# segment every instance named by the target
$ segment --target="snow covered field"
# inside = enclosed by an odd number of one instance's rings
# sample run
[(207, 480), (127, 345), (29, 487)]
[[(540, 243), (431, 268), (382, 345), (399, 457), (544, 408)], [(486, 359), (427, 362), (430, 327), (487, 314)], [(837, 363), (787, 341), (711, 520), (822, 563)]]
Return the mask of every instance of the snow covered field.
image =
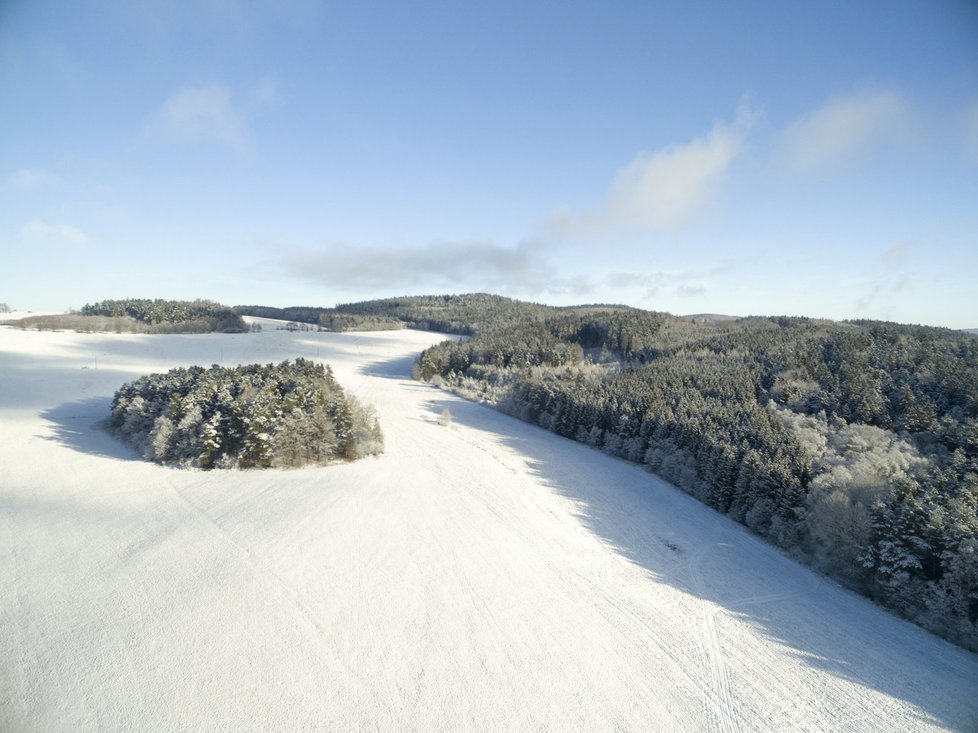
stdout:
[[(0, 731), (580, 730), (859, 731), (978, 730), (978, 659), (880, 610), (796, 565), (737, 526), (638, 468), (409, 379), (411, 361), (439, 335), (407, 331), (339, 334), (276, 331), (268, 322), (262, 334), (163, 336), (23, 332), (0, 327)], [(291, 471), (201, 472), (163, 468), (145, 462), (95, 425), (107, 414), (112, 393), (126, 380), (179, 365), (280, 361), (297, 355), (329, 362), (343, 387), (377, 408), (388, 443), (385, 456), (349, 464)], [(437, 423), (445, 406), (454, 417), (450, 428)]]

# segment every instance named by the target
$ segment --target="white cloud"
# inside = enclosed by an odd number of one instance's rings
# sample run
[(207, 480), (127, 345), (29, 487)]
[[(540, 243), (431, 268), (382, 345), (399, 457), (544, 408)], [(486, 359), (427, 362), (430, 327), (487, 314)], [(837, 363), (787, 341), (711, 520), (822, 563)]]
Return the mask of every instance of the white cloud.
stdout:
[(682, 285), (677, 288), (676, 293), (679, 297), (690, 298), (700, 297), (706, 294), (706, 288), (701, 285)]
[(696, 140), (687, 145), (674, 147), (650, 156), (641, 156), (617, 174), (611, 190), (608, 205), (603, 213), (613, 224), (636, 230), (657, 229), (674, 225), (686, 217), (701, 204), (712, 184), (722, 176), (738, 151), (739, 143), (737, 137), (724, 128), (717, 128), (705, 139)]
[(77, 246), (86, 245), (89, 241), (89, 237), (76, 227), (60, 222), (51, 223), (40, 220), (32, 220), (24, 225), (19, 232), (20, 238), (29, 243), (57, 244), (55, 245), (67, 244)]
[(184, 86), (170, 94), (149, 128), (152, 132), (176, 139), (197, 142), (219, 142), (239, 152), (247, 150), (249, 143), (245, 126), (240, 115), (233, 106), (231, 92), (227, 86), (218, 82), (210, 82), (205, 84)]
[(270, 78), (266, 78), (258, 82), (252, 89), (253, 105), (261, 107), (275, 107), (280, 101), (280, 92), (277, 84), (275, 80)]
[(868, 289), (855, 303), (854, 308), (857, 314), (863, 316), (870, 314), (886, 319), (892, 318), (891, 312), (894, 305), (904, 298), (904, 293), (913, 288), (914, 282), (906, 273), (893, 276), (885, 277), (868, 283)]
[(660, 231), (674, 227), (686, 220), (705, 203), (743, 148), (745, 135), (754, 115), (745, 105), (733, 124), (717, 123), (705, 137), (697, 138), (684, 145), (674, 145), (652, 153), (641, 153), (630, 163), (618, 171), (611, 185), (607, 201), (599, 208), (582, 214), (566, 213), (556, 216), (550, 226), (554, 235), (588, 239), (595, 239), (614, 234), (639, 234)]
[(899, 267), (904, 261), (908, 253), (917, 247), (919, 243), (915, 241), (904, 241), (889, 248), (884, 252), (881, 258), (882, 264), (892, 267)]
[(782, 132), (778, 154), (779, 161), (790, 169), (801, 172), (840, 167), (882, 144), (895, 142), (906, 136), (912, 106), (900, 95), (891, 91), (836, 97), (809, 114), (794, 121)]
[(7, 176), (8, 185), (22, 191), (33, 191), (48, 183), (52, 182), (54, 178), (51, 174), (39, 169), (26, 168), (15, 171)]
[(337, 287), (358, 287), (364, 289), (409, 287), (414, 286), (447, 287), (451, 289), (540, 289), (547, 278), (534, 256), (532, 244), (522, 244), (516, 247), (505, 247), (489, 243), (477, 242), (447, 243), (443, 242), (417, 246), (361, 247), (336, 247), (322, 252), (298, 254), (290, 258), (292, 270), (324, 284)]

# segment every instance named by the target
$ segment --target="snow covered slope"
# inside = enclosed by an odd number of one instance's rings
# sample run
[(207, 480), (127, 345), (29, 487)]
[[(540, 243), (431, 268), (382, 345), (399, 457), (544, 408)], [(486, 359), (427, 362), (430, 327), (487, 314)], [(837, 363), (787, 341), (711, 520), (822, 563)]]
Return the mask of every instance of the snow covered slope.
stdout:
[[(872, 606), (791, 562), (747, 532), (638, 468), (408, 379), (412, 358), (440, 336), (409, 331), (360, 334), (288, 333), (267, 328), (262, 334), (161, 336), (22, 332), (0, 327), (0, 731), (605, 730), (833, 731), (978, 730), (978, 659)], [(278, 361), (300, 355), (331, 363), (342, 386), (377, 407), (386, 435), (386, 455), (349, 464), (291, 471), (195, 472), (148, 465), (97, 427), (117, 386), (133, 377), (179, 365)], [(437, 423), (445, 406), (455, 418), (448, 428)]]

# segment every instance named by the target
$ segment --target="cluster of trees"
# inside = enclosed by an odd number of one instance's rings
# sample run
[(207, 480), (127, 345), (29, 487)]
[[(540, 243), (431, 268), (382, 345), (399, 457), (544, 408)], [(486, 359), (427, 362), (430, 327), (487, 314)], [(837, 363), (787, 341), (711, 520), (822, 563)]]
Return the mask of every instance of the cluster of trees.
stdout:
[(146, 333), (153, 332), (153, 327), (148, 324), (142, 323), (125, 316), (112, 317), (108, 316), (95, 316), (81, 315), (74, 313), (28, 316), (9, 323), (22, 329), (47, 330), (59, 331), (64, 330), (97, 333)]
[(235, 306), (234, 309), (237, 314), (288, 321), (292, 323), (312, 325), (324, 330), (340, 332), (351, 331), (396, 330), (404, 327), (404, 322), (388, 316), (381, 315), (350, 313), (342, 313), (330, 308), (294, 306), (296, 307), (279, 308), (251, 305), (253, 306)]
[(339, 332), (354, 331), (398, 330), (404, 327), (404, 323), (392, 318), (380, 315), (341, 313), (331, 311), (320, 314), (319, 321), (320, 327), (326, 330)]
[(311, 463), (322, 464), (338, 459), (351, 460), (383, 451), (383, 434), (374, 412), (343, 391), (328, 367), (301, 358), (276, 364), (255, 364), (229, 368), (215, 365), (207, 369), (196, 366), (146, 376), (121, 386), (112, 401), (111, 424), (115, 431), (146, 458), (160, 463), (188, 465), (205, 469), (238, 467), (242, 468), (295, 467)]
[(10, 313), (11, 309), (7, 303), (0, 303), (0, 313)]
[(86, 304), (77, 315), (104, 317), (118, 319), (128, 319), (148, 327), (136, 331), (159, 333), (207, 333), (211, 332), (232, 333), (248, 332), (248, 328), (239, 314), (227, 306), (208, 300), (181, 301), (157, 299), (127, 299), (123, 300), (105, 300), (92, 304)]
[(236, 305), (232, 310), (241, 315), (311, 324), (318, 324), (320, 314), (328, 310), (320, 307), (309, 307), (299, 306), (284, 308), (279, 308), (257, 305)]
[(454, 331), (474, 333), (470, 339), (437, 344), (420, 355), (416, 374), (497, 404), (500, 408), (554, 432), (641, 464), (808, 562), (920, 624), (968, 648), (978, 649), (978, 338), (951, 330), (864, 321), (838, 323), (801, 318), (756, 318), (695, 322), (657, 313), (618, 308), (543, 309), (530, 304), (523, 310), (515, 303), (495, 318), (455, 322)]

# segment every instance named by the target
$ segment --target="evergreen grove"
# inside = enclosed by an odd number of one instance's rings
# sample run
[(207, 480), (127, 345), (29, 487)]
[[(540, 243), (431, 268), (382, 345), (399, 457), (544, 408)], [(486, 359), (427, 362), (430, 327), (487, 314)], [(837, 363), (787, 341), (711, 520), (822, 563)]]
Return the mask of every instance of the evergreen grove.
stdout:
[(165, 373), (151, 374), (121, 386), (112, 401), (111, 424), (114, 430), (146, 458), (161, 463), (187, 465), (204, 469), (237, 467), (242, 468), (296, 467), (308, 464), (323, 464), (339, 459), (350, 460), (383, 452), (383, 435), (375, 414), (341, 389), (329, 367), (299, 358), (279, 364), (177, 368)]

